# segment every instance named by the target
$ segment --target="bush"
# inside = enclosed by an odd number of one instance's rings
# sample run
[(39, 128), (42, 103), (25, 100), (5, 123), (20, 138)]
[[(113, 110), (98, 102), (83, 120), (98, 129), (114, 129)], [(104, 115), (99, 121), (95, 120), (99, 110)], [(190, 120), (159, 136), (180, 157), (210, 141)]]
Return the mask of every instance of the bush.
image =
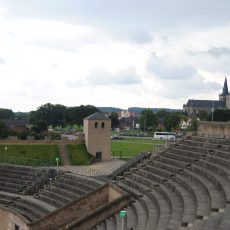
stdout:
[(0, 121), (0, 138), (5, 139), (3, 138), (7, 138), (8, 134), (8, 130), (4, 123)]
[(51, 135), (51, 140), (61, 140), (61, 136), (60, 133), (54, 132), (52, 132)]
[(39, 133), (36, 133), (34, 137), (35, 137), (35, 140), (44, 140), (44, 135)]
[(29, 132), (28, 131), (24, 131), (19, 133), (18, 132), (17, 137), (21, 140), (26, 140), (28, 135), (29, 135)]

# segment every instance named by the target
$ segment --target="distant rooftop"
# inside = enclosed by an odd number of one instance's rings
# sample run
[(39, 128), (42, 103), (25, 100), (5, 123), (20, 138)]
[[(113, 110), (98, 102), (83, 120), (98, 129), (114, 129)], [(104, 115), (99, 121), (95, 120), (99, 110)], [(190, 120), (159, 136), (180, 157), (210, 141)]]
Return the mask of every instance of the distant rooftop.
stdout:
[(217, 108), (225, 108), (225, 103), (224, 101), (220, 101), (214, 100), (216, 101), (210, 100), (196, 100), (190, 99), (189, 101), (188, 99), (188, 103), (187, 101), (186, 107), (191, 107), (208, 108), (213, 108), (214, 106), (215, 110)]
[(10, 119), (2, 119), (3, 123), (9, 128), (18, 127), (26, 127), (27, 123), (27, 122), (26, 120)]
[(98, 112), (95, 113), (83, 119), (86, 120), (109, 120), (109, 118)]

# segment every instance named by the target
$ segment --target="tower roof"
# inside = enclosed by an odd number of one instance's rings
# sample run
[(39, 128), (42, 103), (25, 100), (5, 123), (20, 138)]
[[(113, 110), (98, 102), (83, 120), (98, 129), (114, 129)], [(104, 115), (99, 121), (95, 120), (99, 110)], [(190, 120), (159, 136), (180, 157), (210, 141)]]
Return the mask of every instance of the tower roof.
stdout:
[(109, 118), (98, 112), (95, 113), (83, 119), (86, 120), (109, 120)]
[(226, 76), (225, 79), (223, 90), (221, 94), (219, 95), (224, 96), (225, 96), (229, 94), (228, 90), (228, 86)]
[(208, 100), (197, 100), (189, 99), (186, 105), (184, 106), (189, 107), (206, 108), (225, 108), (225, 103), (224, 101)]

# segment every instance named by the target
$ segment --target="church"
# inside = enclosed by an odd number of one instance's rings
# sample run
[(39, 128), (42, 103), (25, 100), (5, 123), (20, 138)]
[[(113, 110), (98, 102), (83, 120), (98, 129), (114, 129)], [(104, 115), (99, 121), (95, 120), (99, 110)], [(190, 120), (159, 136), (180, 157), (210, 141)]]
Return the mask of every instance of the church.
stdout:
[(183, 105), (183, 110), (189, 115), (195, 115), (202, 111), (211, 112), (215, 109), (230, 109), (230, 95), (228, 91), (228, 85), (226, 77), (225, 79), (224, 86), (222, 92), (219, 96), (219, 100), (197, 100), (189, 99), (187, 103)]

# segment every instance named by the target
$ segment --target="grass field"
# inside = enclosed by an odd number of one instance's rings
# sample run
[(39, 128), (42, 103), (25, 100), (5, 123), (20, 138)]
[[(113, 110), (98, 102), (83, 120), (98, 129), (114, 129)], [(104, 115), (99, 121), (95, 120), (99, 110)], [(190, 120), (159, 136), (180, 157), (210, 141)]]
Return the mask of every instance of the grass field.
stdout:
[(71, 164), (72, 165), (85, 165), (90, 163), (90, 162), (93, 158), (87, 151), (85, 145), (83, 144), (78, 145), (70, 144), (71, 145), (67, 145), (67, 147)]
[(163, 140), (149, 140), (131, 139), (126, 139), (128, 140), (116, 141), (112, 141), (111, 146), (111, 150), (114, 154), (116, 156), (120, 156), (120, 152), (122, 154), (122, 158), (130, 158), (141, 152), (146, 151), (151, 151), (154, 149), (154, 145), (157, 144), (163, 144), (166, 142)]
[[(58, 145), (46, 145), (44, 144), (40, 145), (32, 144), (27, 145), (23, 145), (10, 144), (6, 145), (0, 144), (0, 163), (7, 163), (29, 165), (41, 166), (46, 165), (56, 165), (56, 161), (55, 158), (60, 157)], [(163, 140), (157, 140), (135, 139), (126, 139), (120, 140), (112, 141), (111, 146), (111, 150), (115, 156), (122, 156), (123, 159), (128, 159), (143, 151), (152, 151), (155, 144), (163, 144), (166, 142)], [(90, 163), (93, 158), (87, 151), (85, 145), (69, 144), (67, 147), (70, 159), (71, 165), (86, 165)], [(60, 161), (58, 165), (63, 165)], [(5, 147), (8, 149), (5, 152)]]
[[(56, 163), (55, 158), (58, 157), (60, 158), (58, 146), (56, 145), (19, 145), (9, 144), (11, 145), (0, 145), (0, 162), (4, 162), (17, 164), (32, 165), (55, 165)], [(5, 146), (7, 146), (7, 150), (5, 151)], [(61, 165), (61, 162), (58, 163)]]

